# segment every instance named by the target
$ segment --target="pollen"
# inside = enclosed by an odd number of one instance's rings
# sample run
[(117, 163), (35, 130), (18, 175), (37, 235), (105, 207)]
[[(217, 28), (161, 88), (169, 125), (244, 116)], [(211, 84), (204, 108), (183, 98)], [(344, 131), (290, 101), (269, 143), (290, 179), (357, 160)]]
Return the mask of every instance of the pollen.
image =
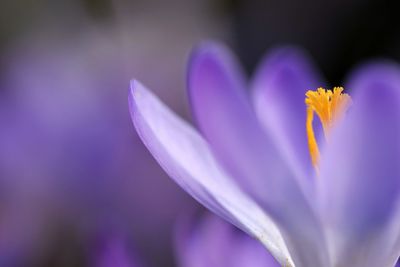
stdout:
[(342, 93), (344, 89), (341, 87), (334, 87), (334, 90), (327, 90), (323, 88), (319, 88), (315, 91), (310, 90), (306, 92), (306, 96), (305, 103), (307, 108), (306, 129), (308, 140), (308, 145), (313, 166), (318, 172), (318, 165), (320, 154), (313, 127), (314, 113), (319, 117), (323, 129), (325, 140), (329, 141), (329, 134), (332, 128), (337, 121), (340, 120), (348, 108), (351, 104), (351, 98), (348, 94)]

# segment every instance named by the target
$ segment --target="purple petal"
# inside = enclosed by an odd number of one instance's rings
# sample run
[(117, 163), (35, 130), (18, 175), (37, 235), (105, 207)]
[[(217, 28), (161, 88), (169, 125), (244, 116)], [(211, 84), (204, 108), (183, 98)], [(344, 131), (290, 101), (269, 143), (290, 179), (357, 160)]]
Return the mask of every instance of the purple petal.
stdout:
[(215, 160), (206, 142), (191, 126), (177, 116), (144, 87), (134, 80), (131, 85), (132, 89), (129, 96), (131, 113), (134, 124), (142, 140), (159, 163), (174, 180), (185, 190), (201, 203), (214, 212), (237, 226), (251, 235), (257, 237), (271, 252), (279, 261), (284, 262), (290, 257), (279, 231), (274, 224), (256, 204), (236, 186), (233, 181), (219, 166)]
[[(397, 65), (383, 64), (366, 66), (355, 74), (348, 86), (353, 92), (353, 106), (346, 118), (335, 130), (325, 152), (323, 153), (321, 165), (321, 188), (322, 206), (326, 223), (331, 227), (336, 245), (336, 258), (340, 259), (339, 266), (388, 266), (388, 257), (392, 252), (391, 247), (398, 236), (398, 221), (392, 226), (399, 200), (400, 184), (400, 69)], [(393, 258), (389, 261), (392, 267), (395, 263)]]
[(237, 179), (245, 189), (252, 193), (284, 231), (286, 240), (296, 258), (296, 266), (322, 266), (326, 260), (320, 227), (303, 193), (294, 177), (293, 170), (287, 165), (278, 151), (276, 146), (260, 126), (245, 92), (243, 77), (233, 56), (224, 47), (214, 44), (205, 44), (196, 50), (192, 58), (189, 71), (189, 90), (192, 108), (200, 128), (217, 158), (233, 177)]
[(266, 184), (270, 182), (265, 176), (283, 176), (282, 173), (287, 173), (286, 167), (283, 160), (277, 152), (275, 146), (269, 143), (258, 122), (250, 105), (249, 100), (245, 92), (244, 78), (234, 58), (226, 49), (216, 44), (207, 43), (199, 47), (194, 53), (190, 63), (188, 77), (188, 84), (192, 110), (199, 126), (205, 138), (209, 143), (217, 158), (227, 169), (244, 187), (257, 196), (266, 195)]
[[(323, 85), (320, 77), (312, 64), (310, 59), (300, 50), (293, 47), (288, 47), (275, 50), (266, 56), (259, 67), (252, 84), (254, 105), (259, 118), (266, 130), (270, 132), (276, 142), (280, 144), (279, 148), (281, 149), (287, 159), (290, 159), (297, 168), (301, 168), (303, 172), (309, 176), (313, 171), (310, 158), (305, 127), (306, 117), (305, 94), (307, 90), (313, 90)], [(317, 132), (315, 136), (320, 136)]]

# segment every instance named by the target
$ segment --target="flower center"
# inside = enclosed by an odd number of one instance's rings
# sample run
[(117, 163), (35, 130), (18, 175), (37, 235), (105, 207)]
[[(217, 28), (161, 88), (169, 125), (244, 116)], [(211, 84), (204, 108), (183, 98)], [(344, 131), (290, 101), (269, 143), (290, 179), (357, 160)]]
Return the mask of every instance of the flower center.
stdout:
[(341, 87), (334, 87), (334, 90), (326, 90), (323, 88), (319, 88), (315, 91), (310, 90), (306, 92), (306, 97), (305, 102), (307, 109), (306, 129), (308, 140), (308, 144), (312, 163), (315, 169), (318, 171), (318, 164), (320, 155), (313, 128), (313, 123), (314, 113), (316, 113), (320, 120), (322, 125), (325, 139), (329, 140), (329, 134), (335, 122), (340, 119), (351, 104), (351, 97), (347, 94), (342, 93), (344, 89)]

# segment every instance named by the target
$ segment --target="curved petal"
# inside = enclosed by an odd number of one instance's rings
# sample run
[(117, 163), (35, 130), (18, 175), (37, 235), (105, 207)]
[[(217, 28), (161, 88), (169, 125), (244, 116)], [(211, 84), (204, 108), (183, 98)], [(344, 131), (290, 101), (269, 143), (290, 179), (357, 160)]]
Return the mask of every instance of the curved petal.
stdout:
[(234, 58), (228, 50), (217, 44), (207, 43), (199, 47), (192, 56), (188, 75), (189, 93), (193, 112), (200, 128), (217, 159), (223, 166), (241, 185), (257, 199), (279, 225), (297, 266), (323, 266), (325, 260), (324, 253), (320, 253), (324, 247), (319, 225), (296, 179), (292, 169), (286, 163), (277, 149), (280, 144), (274, 144), (261, 127), (251, 107), (248, 97), (245, 93), (244, 79)]
[(288, 172), (284, 162), (273, 144), (269, 144), (255, 116), (245, 93), (245, 84), (243, 75), (233, 57), (227, 50), (217, 44), (207, 43), (201, 46), (194, 52), (189, 66), (188, 83), (189, 95), (194, 116), (201, 131), (218, 159), (224, 166), (246, 189), (258, 196), (265, 194), (266, 175), (277, 176)]
[[(312, 177), (313, 169), (310, 158), (305, 127), (306, 117), (305, 94), (307, 90), (313, 90), (323, 85), (322, 80), (310, 60), (303, 51), (294, 47), (279, 48), (266, 56), (258, 68), (252, 84), (253, 101), (257, 115), (266, 130), (270, 132), (276, 142), (280, 144), (280, 148), (287, 159), (291, 161), (295, 168), (300, 168), (308, 177)], [(317, 131), (315, 136), (321, 136)]]
[(177, 116), (136, 80), (131, 83), (131, 91), (129, 96), (131, 115), (136, 129), (144, 143), (159, 163), (172, 178), (185, 190), (206, 207), (261, 241), (280, 262), (285, 262), (290, 257), (280, 233), (276, 226), (254, 202), (236, 186), (230, 178), (223, 171), (215, 160), (206, 142), (191, 126)]
[(398, 237), (398, 222), (394, 221), (400, 198), (400, 69), (397, 65), (379, 64), (365, 67), (356, 74), (348, 86), (353, 91), (353, 107), (343, 122), (336, 127), (322, 156), (320, 181), (321, 189), (322, 212), (326, 224), (330, 227), (334, 258), (337, 262), (335, 266), (372, 266), (393, 266), (395, 258), (390, 259), (395, 241)]

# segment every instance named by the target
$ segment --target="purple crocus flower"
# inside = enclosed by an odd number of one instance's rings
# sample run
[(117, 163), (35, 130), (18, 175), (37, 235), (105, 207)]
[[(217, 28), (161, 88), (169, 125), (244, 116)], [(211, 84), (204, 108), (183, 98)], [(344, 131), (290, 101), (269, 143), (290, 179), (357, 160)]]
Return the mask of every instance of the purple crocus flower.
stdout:
[[(135, 127), (144, 142), (153, 155), (175, 181), (201, 203), (211, 210), (259, 240), (283, 266), (312, 267), (359, 267), (394, 266), (400, 253), (400, 167), (398, 163), (400, 159), (400, 67), (393, 63), (374, 63), (358, 69), (351, 77), (346, 85), (352, 92), (353, 106), (342, 119), (337, 121), (327, 135), (327, 142), (321, 142), (321, 132), (314, 128), (314, 134), (319, 145), (320, 157), (317, 164), (312, 164), (307, 146), (313, 139), (306, 135), (306, 119), (310, 118), (306, 112), (305, 97), (307, 90), (317, 88), (321, 83), (311, 64), (300, 51), (290, 48), (275, 51), (263, 61), (250, 85), (250, 97), (246, 92), (245, 78), (235, 59), (227, 49), (218, 44), (206, 43), (196, 49), (189, 64), (188, 83), (189, 96), (192, 110), (201, 134), (190, 125), (178, 117), (141, 84), (135, 80), (131, 82), (130, 103), (131, 113)], [(332, 96), (325, 95), (323, 99), (329, 102)]]
[(249, 266), (254, 267), (277, 267), (281, 266), (275, 260), (264, 248), (261, 244), (215, 216), (206, 216), (198, 222), (184, 222), (178, 225), (176, 237), (176, 250), (178, 266), (183, 267), (245, 267)]

